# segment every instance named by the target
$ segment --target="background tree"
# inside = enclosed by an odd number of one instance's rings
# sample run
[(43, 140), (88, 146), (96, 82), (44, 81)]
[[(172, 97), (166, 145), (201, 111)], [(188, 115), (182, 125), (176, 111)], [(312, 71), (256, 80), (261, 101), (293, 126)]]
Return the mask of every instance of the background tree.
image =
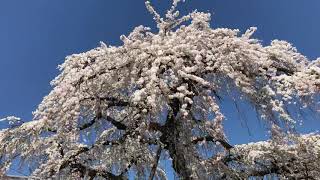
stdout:
[[(33, 121), (24, 123), (21, 119), (13, 117), (3, 119), (11, 122), (11, 128), (0, 131), (0, 165), (2, 176), (9, 169), (13, 161), (18, 159), (33, 172), (30, 177), (39, 179), (56, 178), (71, 179), (75, 178), (94, 179), (125, 179), (131, 176), (151, 179), (155, 178), (166, 179), (166, 170), (161, 168), (160, 161), (170, 161), (173, 169), (181, 179), (245, 179), (251, 177), (261, 178), (265, 176), (296, 179), (315, 179), (320, 176), (320, 160), (320, 136), (316, 134), (300, 135), (295, 130), (297, 113), (296, 109), (310, 108), (319, 111), (320, 69), (320, 59), (310, 61), (287, 42), (275, 40), (268, 46), (262, 46), (258, 40), (250, 38), (257, 28), (251, 28), (240, 36), (238, 30), (224, 29), (212, 29), (209, 24), (210, 14), (195, 11), (185, 16), (180, 17), (176, 7), (180, 0), (174, 0), (165, 17), (161, 17), (146, 0), (146, 7), (153, 16), (159, 29), (159, 33), (152, 33), (149, 28), (141, 26), (135, 28), (129, 36), (121, 36), (124, 45), (118, 47), (108, 46), (102, 43), (100, 47), (84, 53), (69, 56), (60, 67), (61, 73), (51, 84), (55, 87), (43, 100), (35, 112)], [(231, 97), (237, 102), (243, 101), (252, 104), (261, 118), (269, 124), (272, 138), (268, 141), (234, 146), (228, 143), (223, 126), (224, 115), (221, 111), (221, 103), (225, 97)]]

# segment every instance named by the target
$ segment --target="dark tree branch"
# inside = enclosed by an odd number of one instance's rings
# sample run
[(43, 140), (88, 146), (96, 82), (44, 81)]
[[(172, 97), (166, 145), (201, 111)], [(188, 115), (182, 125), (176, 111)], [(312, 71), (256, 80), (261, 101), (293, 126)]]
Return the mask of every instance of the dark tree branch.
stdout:
[(122, 180), (126, 179), (121, 175), (114, 175), (114, 174), (102, 169), (97, 169), (90, 167), (84, 165), (84, 164), (78, 162), (74, 162), (69, 166), (73, 169), (81, 173), (81, 175), (88, 174), (90, 180), (92, 180), (97, 176), (101, 176), (107, 179)]
[[(89, 151), (95, 147), (101, 145), (119, 145), (125, 141), (126, 136), (124, 136), (119, 139), (120, 140), (112, 141), (102, 141), (96, 142), (93, 146), (89, 147), (83, 147), (81, 148), (75, 153), (69, 157), (68, 158), (68, 159), (63, 162), (59, 169), (59, 171), (60, 171), (68, 167), (78, 169), (76, 168), (81, 167), (80, 170), (86, 169), (90, 175), (91, 173), (92, 175), (90, 177), (94, 175), (99, 175), (106, 178), (114, 178), (123, 179), (122, 176), (122, 174), (118, 176), (106, 171), (96, 170), (91, 168), (85, 167), (81, 164), (77, 162), (76, 161), (78, 156)], [(51, 172), (54, 173), (54, 170)], [(51, 177), (53, 175), (52, 173)]]
[(150, 122), (149, 125), (149, 127), (148, 127), (150, 131), (163, 131), (163, 128), (159, 123), (155, 122)]
[(134, 158), (130, 160), (129, 164), (123, 171), (119, 176), (122, 176), (128, 172), (132, 166), (132, 165), (136, 165), (138, 160), (140, 157), (139, 155), (137, 158)]
[(152, 167), (149, 178), (149, 180), (153, 180), (155, 173), (157, 169), (158, 164), (160, 157), (162, 149), (163, 148), (159, 147), (156, 153), (156, 155), (153, 166)]
[(119, 106), (128, 106), (130, 103), (129, 102), (116, 97), (108, 96), (104, 97), (87, 97), (82, 99), (82, 101), (89, 100), (93, 101), (95, 100), (106, 101), (108, 106), (108, 107)]
[(57, 130), (53, 129), (49, 127), (47, 127), (46, 130), (53, 133), (57, 133)]
[(61, 170), (69, 166), (70, 164), (71, 163), (72, 163), (77, 156), (85, 152), (87, 152), (92, 148), (85, 147), (83, 147), (79, 149), (76, 153), (72, 155), (63, 163), (62, 164), (59, 169), (60, 170)]
[[(126, 130), (127, 126), (122, 123), (118, 121), (117, 121), (109, 116), (105, 116), (105, 117), (101, 115), (98, 115), (96, 116), (90, 121), (84, 124), (79, 127), (78, 126), (79, 130), (83, 130), (88, 128), (95, 124), (97, 120), (98, 119), (102, 118), (108, 121), (109, 122), (118, 129), (121, 130)], [(47, 131), (55, 133), (57, 133), (57, 130), (53, 129), (48, 127), (47, 130)]]
[(128, 106), (129, 104), (129, 102), (119, 99), (115, 97), (100, 97), (99, 96), (100, 100), (107, 101), (108, 103), (108, 107), (115, 106)]
[(233, 148), (233, 146), (229, 144), (229, 143), (224, 140), (219, 139), (215, 139), (214, 137), (207, 135), (209, 136), (202, 137), (198, 137), (192, 140), (192, 143), (197, 144), (198, 142), (205, 141), (210, 141), (216, 143), (214, 142), (218, 142), (227, 150), (229, 150)]
[(118, 121), (117, 121), (111, 117), (109, 116), (104, 116), (102, 117), (108, 121), (113, 125), (119, 130), (126, 130), (127, 128), (127, 126), (122, 123)]
[(90, 121), (87, 123), (86, 123), (79, 127), (79, 130), (83, 130), (88, 128), (92, 126), (92, 125), (96, 123), (96, 117), (94, 118)]

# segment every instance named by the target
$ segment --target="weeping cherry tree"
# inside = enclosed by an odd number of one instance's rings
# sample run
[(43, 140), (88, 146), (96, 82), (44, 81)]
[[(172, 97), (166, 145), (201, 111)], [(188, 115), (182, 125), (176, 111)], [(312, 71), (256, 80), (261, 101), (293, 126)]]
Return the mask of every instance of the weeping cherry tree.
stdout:
[[(43, 100), (34, 113), (33, 121), (25, 122), (15, 117), (9, 117), (1, 120), (11, 121), (11, 128), (0, 130), (0, 175), (4, 176), (18, 159), (22, 167), (30, 169), (30, 179), (126, 179), (135, 177), (141, 179), (168, 179), (169, 170), (182, 179), (232, 179), (263, 178), (267, 177), (285, 179), (316, 179), (320, 177), (320, 134), (300, 134), (295, 130), (296, 124), (303, 121), (296, 113), (311, 108), (316, 114), (319, 108), (320, 74), (320, 59), (310, 60), (301, 54), (289, 42), (274, 40), (267, 46), (263, 46), (258, 39), (251, 38), (256, 29), (252, 27), (242, 34), (237, 30), (210, 27), (210, 14), (194, 11), (182, 17), (176, 9), (179, 0), (173, 0), (172, 6), (162, 18), (150, 3), (146, 1), (147, 10), (152, 14), (158, 28), (156, 33), (151, 31), (149, 27), (138, 26), (127, 36), (121, 35), (123, 45), (117, 47), (104, 44), (87, 52), (68, 56), (63, 64), (59, 66), (61, 72), (52, 82), (53, 89)], [(240, 145), (231, 145), (225, 134), (224, 124), (225, 116), (221, 109), (221, 102), (230, 95), (237, 102), (246, 102), (252, 106), (263, 122), (267, 124), (265, 130), (270, 132), (270, 140)], [(170, 164), (171, 168), (163, 168), (165, 163)]]

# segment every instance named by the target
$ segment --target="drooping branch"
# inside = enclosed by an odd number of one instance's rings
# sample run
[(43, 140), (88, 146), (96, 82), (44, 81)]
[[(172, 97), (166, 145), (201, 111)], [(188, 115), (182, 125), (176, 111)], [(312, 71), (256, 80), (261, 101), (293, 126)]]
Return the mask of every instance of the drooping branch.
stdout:
[(154, 162), (151, 169), (150, 175), (148, 179), (151, 180), (153, 180), (155, 174), (158, 166), (158, 164), (160, 157), (162, 149), (163, 148), (159, 147), (156, 152), (156, 155), (154, 159)]
[(83, 164), (79, 162), (73, 162), (72, 164), (71, 162), (70, 168), (74, 169), (82, 174), (83, 177), (86, 173), (88, 175), (90, 180), (93, 180), (95, 177), (100, 176), (106, 179), (123, 180), (127, 179), (121, 175), (114, 175), (114, 174), (100, 168), (101, 169), (98, 169), (86, 166)]
[[(77, 150), (74, 154), (68, 156), (60, 166), (59, 171), (61, 171), (69, 166), (72, 170), (74, 168), (78, 170), (79, 171), (84, 171), (88, 173), (90, 177), (90, 178), (94, 178), (97, 175), (102, 176), (106, 178), (113, 178), (118, 179), (116, 178), (123, 179), (122, 174), (118, 175), (115, 175), (107, 171), (100, 169), (96, 169), (84, 165), (77, 160), (79, 156), (83, 154), (93, 150), (95, 148), (97, 148), (102, 145), (102, 146), (115, 145), (121, 145), (125, 140), (126, 136), (122, 136), (119, 140), (112, 141), (104, 140), (100, 140), (90, 147), (82, 147)], [(50, 172), (54, 173), (54, 170)]]
[(122, 130), (126, 130), (127, 128), (127, 126), (120, 122), (115, 120), (115, 119), (109, 116), (103, 116), (103, 118), (110, 122), (113, 126), (117, 127), (117, 129)]
[(197, 137), (192, 140), (192, 143), (197, 144), (198, 142), (205, 141), (210, 141), (215, 143), (218, 142), (227, 150), (231, 150), (229, 149), (233, 148), (233, 146), (229, 144), (229, 143), (222, 139), (215, 139), (214, 137), (207, 135), (209, 136), (201, 137)]
[(83, 130), (88, 128), (95, 124), (96, 122), (97, 117), (96, 119), (96, 117), (94, 118), (90, 121), (84, 124), (79, 127), (79, 130)]

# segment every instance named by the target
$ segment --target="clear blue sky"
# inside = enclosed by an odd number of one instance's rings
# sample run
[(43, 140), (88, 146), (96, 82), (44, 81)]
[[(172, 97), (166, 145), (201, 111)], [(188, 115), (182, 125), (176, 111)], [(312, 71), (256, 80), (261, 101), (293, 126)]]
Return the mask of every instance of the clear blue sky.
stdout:
[[(151, 27), (155, 30), (155, 25), (151, 17), (145, 9), (143, 0), (26, 0), (0, 0), (0, 118), (10, 115), (15, 115), (27, 120), (31, 119), (31, 112), (35, 110), (42, 99), (51, 89), (49, 83), (58, 73), (56, 67), (64, 61), (64, 57), (71, 54), (83, 52), (98, 46), (99, 41), (103, 41), (108, 44), (115, 45), (120, 45), (119, 35), (128, 34), (134, 27), (142, 24)], [(212, 27), (220, 27), (237, 28), (243, 32), (252, 25), (258, 27), (256, 37), (262, 40), (264, 44), (269, 44), (271, 39), (279, 39), (286, 40), (294, 44), (303, 54), (312, 59), (320, 55), (320, 0), (267, 0), (263, 1), (255, 0), (188, 0), (180, 8), (182, 14), (193, 9), (214, 13), (212, 23)], [(249, 137), (245, 126), (239, 126), (238, 116), (232, 114), (226, 123), (229, 127), (228, 132), (232, 143), (241, 143), (251, 140), (263, 139), (264, 135), (259, 135), (258, 131), (263, 130), (263, 126), (258, 121), (254, 120), (253, 115), (249, 111), (248, 116), (249, 129), (254, 134)], [(165, 9), (169, 7), (169, 0), (154, 0), (153, 3), (159, 11), (163, 13)], [(304, 131), (317, 130), (320, 126), (319, 120), (307, 122)], [(235, 111), (231, 108), (224, 111), (229, 112)]]

